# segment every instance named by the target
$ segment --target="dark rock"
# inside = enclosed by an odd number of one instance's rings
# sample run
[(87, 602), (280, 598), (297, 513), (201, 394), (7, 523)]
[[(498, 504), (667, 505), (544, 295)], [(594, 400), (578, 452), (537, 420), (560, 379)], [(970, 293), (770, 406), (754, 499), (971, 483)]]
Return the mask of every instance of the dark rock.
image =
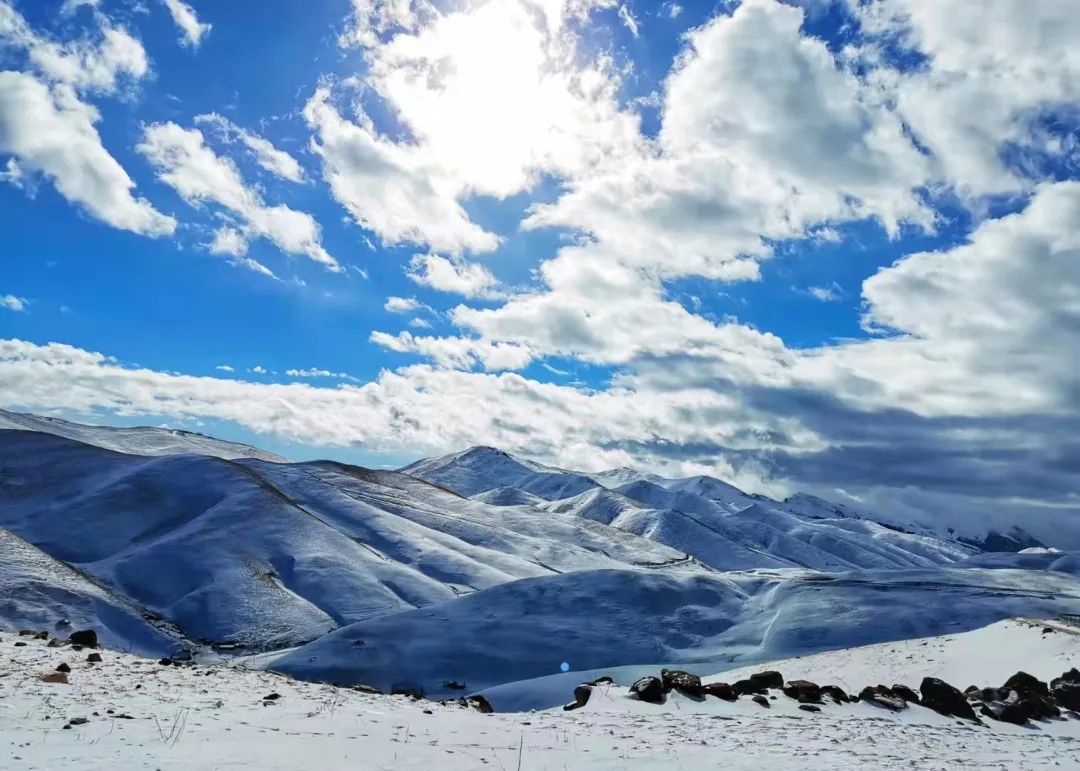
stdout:
[(646, 676), (636, 681), (630, 688), (630, 692), (635, 695), (640, 700), (647, 703), (660, 704), (664, 703), (664, 691), (663, 682), (658, 678), (651, 676)]
[(490, 714), (494, 713), (494, 709), (488, 700), (482, 695), (477, 694), (468, 697), (464, 700), (467, 706), (483, 714)]
[(1061, 680), (1056, 682), (1052, 689), (1052, 698), (1057, 704), (1066, 709), (1073, 710), (1080, 710), (1080, 683)]
[(71, 644), (72, 650), (78, 652), (79, 652), (83, 650), (84, 646), (79, 644)]
[(859, 693), (859, 700), (875, 706), (897, 712), (907, 708), (907, 702), (900, 698), (892, 695), (886, 687), (880, 686), (867, 686)]
[(87, 658), (87, 663), (100, 663), (103, 661), (102, 657), (100, 653), (95, 652), (89, 654)]
[(822, 696), (827, 696), (832, 699), (835, 703), (848, 703), (851, 701), (851, 697), (840, 687), (833, 685), (826, 685), (821, 687), (820, 691)]
[(170, 666), (174, 663), (172, 659), (167, 657), (163, 657), (165, 658), (160, 659), (158, 663), (163, 666)]
[(52, 648), (58, 648), (63, 646), (64, 642), (58, 638), (54, 638), (49, 641), (47, 647)]
[(34, 630), (23, 629), (18, 632), (19, 636), (26, 637), (33, 637), (38, 633)]
[(821, 712), (821, 707), (817, 706), (813, 704), (805, 703), (800, 703), (798, 709), (809, 712)]
[(938, 678), (926, 677), (920, 684), (921, 704), (941, 714), (948, 716), (954, 716), (971, 720), (978, 720), (975, 712), (962, 693), (953, 686)]
[(119, 719), (132, 720), (136, 718), (128, 714), (123, 713), (113, 715), (114, 718)]
[(1018, 725), (1025, 725), (1028, 720), (1024, 710), (1017, 702), (1009, 703), (998, 701), (992, 701), (982, 705), (980, 709), (980, 713), (986, 716), (999, 721), (1011, 723)]
[(425, 694), (423, 689), (413, 685), (403, 684), (399, 684), (391, 686), (390, 695), (395, 696), (406, 696), (416, 700), (424, 699)]
[(781, 673), (776, 671), (764, 671), (758, 673), (752, 674), (749, 679), (761, 682), (768, 688), (782, 689), (784, 685), (784, 679)]
[(456, 681), (446, 681), (442, 684), (444, 688), (454, 690), (465, 690), (468, 686), (464, 683), (460, 683)]
[(661, 679), (665, 692), (669, 692), (673, 689), (686, 695), (699, 698), (703, 696), (702, 684), (699, 676), (684, 671), (663, 669), (661, 673)]
[(784, 684), (783, 689), (784, 694), (789, 697), (797, 700), (801, 703), (809, 704), (820, 703), (821, 699), (821, 688), (815, 683), (805, 680), (789, 680)]
[(98, 647), (98, 637), (96, 631), (92, 630), (81, 630), (72, 633), (67, 640), (73, 645), (80, 645), (93, 648)]
[(727, 701), (732, 702), (737, 700), (738, 695), (730, 684), (722, 682), (704, 684), (703, 689), (703, 693), (708, 696), (712, 696)]
[(1009, 698), (1011, 692), (1007, 689), (1002, 689), (990, 687), (984, 688), (974, 687), (965, 692), (965, 696), (971, 701), (976, 701), (986, 703), (994, 701), (1004, 701)]
[(14, 643), (14, 647), (25, 647), (27, 646), (26, 642), (18, 641)]
[(89, 722), (87, 718), (83, 717), (78, 717), (69, 719), (68, 723), (73, 726), (80, 725), (84, 725)]
[(56, 669), (57, 672), (67, 673), (71, 673), (71, 667), (66, 663), (61, 663)]
[(40, 678), (42, 682), (54, 684), (69, 684), (68, 674), (64, 672), (54, 672), (41, 676)]
[(1019, 697), (1017, 702), (1028, 718), (1034, 720), (1044, 720), (1060, 717), (1060, 709), (1053, 703), (1049, 697), (1036, 693), (1029, 693)]
[(35, 639), (42, 640), (49, 640), (49, 633), (46, 631), (41, 631), (34, 635)]
[(264, 700), (271, 701), (275, 701), (281, 698), (281, 695), (275, 692), (273, 692), (263, 697)]
[(768, 698), (761, 694), (755, 694), (751, 700), (763, 707), (768, 708), (772, 708)]
[(1037, 694), (1045, 697), (1049, 697), (1049, 688), (1047, 684), (1039, 680), (1026, 672), (1020, 671), (1015, 674), (1004, 683), (1003, 688), (1014, 691), (1022, 697), (1031, 694)]
[(890, 690), (890, 695), (896, 698), (899, 698), (909, 703), (920, 704), (920, 697), (916, 692), (908, 686), (900, 684), (894, 684)]
[(763, 694), (766, 693), (768, 689), (764, 683), (758, 680), (748, 679), (744, 679), (736, 682), (732, 686), (737, 695)]
[(378, 695), (382, 694), (381, 690), (373, 686), (362, 684), (352, 685), (352, 690), (359, 692)]
[(574, 689), (574, 701), (563, 706), (564, 711), (569, 711), (581, 708), (587, 704), (591, 695), (592, 690), (592, 686), (588, 684), (581, 684)]
[(606, 685), (614, 685), (614, 680), (609, 676), (602, 676), (589, 683), (589, 684), (593, 686)]

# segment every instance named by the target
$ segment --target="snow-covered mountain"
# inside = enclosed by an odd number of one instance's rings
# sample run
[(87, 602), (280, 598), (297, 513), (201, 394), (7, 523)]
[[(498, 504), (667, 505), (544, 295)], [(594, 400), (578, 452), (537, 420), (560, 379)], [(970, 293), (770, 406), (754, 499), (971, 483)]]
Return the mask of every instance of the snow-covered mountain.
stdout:
[(871, 516), (803, 498), (787, 503), (751, 495), (707, 476), (680, 480), (622, 471), (590, 475), (544, 466), (487, 447), (419, 462), (401, 471), (377, 471), (331, 462), (289, 463), (242, 446), (162, 429), (107, 429), (5, 413), (0, 448), (0, 627), (50, 629), (63, 620), (96, 630), (107, 645), (149, 653), (241, 647), (243, 652), (297, 649), (258, 660), (302, 678), (421, 689), (430, 695), (450, 695), (449, 680), (485, 688), (549, 674), (565, 662), (572, 670), (627, 665), (677, 663), (712, 667), (969, 629), (1011, 616), (1080, 613), (1076, 555), (1051, 552), (988, 555), (958, 540), (879, 524)]

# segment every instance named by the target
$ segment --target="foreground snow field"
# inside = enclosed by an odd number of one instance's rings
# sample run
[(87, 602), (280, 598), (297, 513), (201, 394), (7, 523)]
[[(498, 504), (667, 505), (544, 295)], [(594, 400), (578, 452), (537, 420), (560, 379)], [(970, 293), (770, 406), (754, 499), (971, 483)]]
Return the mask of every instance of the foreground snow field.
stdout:
[[(227, 768), (422, 769), (847, 769), (1059, 769), (1080, 767), (1080, 720), (1046, 721), (1023, 728), (1002, 723), (979, 725), (957, 721), (916, 706), (896, 715), (865, 704), (824, 706), (819, 714), (800, 711), (795, 701), (780, 695), (767, 710), (744, 698), (732, 704), (711, 698), (699, 703), (673, 695), (662, 707), (630, 700), (619, 687), (598, 688), (582, 710), (484, 715), (455, 705), (369, 694), (294, 680), (271, 673), (219, 666), (165, 667), (154, 661), (105, 650), (102, 664), (85, 664), (86, 653), (0, 632), (0, 767), (14, 769), (223, 769)], [(1080, 658), (1080, 638), (1065, 631), (1043, 634), (1042, 627), (1007, 621), (972, 633), (832, 653), (776, 664), (794, 675), (850, 677), (853, 683), (916, 677), (933, 670), (966, 686), (965, 676), (977, 682), (1000, 682), (1021, 665), (1044, 678)], [(71, 665), (70, 684), (47, 684), (38, 679), (64, 661)], [(86, 718), (88, 722), (65, 729), (73, 718)]]

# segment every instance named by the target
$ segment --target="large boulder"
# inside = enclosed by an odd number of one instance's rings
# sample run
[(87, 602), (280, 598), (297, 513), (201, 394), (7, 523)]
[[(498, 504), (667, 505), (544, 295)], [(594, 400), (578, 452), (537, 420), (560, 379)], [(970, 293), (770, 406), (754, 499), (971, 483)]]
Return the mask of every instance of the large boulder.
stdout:
[(494, 713), (494, 709), (488, 700), (483, 695), (475, 694), (465, 698), (463, 701), (465, 706), (484, 714), (490, 714)]
[(79, 645), (94, 648), (98, 647), (98, 637), (96, 631), (92, 630), (79, 630), (71, 634), (67, 640), (73, 645)]
[(665, 692), (669, 692), (674, 689), (686, 695), (699, 698), (704, 695), (700, 677), (684, 671), (664, 669), (661, 672), (661, 679)]
[(1080, 711), (1080, 683), (1076, 683), (1063, 680), (1056, 680), (1051, 692), (1052, 697), (1057, 704), (1066, 709)]
[(765, 708), (772, 708), (768, 698), (762, 694), (757, 694), (753, 696), (752, 701)]
[(837, 704), (851, 702), (851, 697), (843, 689), (838, 686), (832, 685), (826, 685), (821, 687), (820, 691), (822, 696), (827, 696), (833, 700)]
[(735, 682), (732, 686), (736, 693), (740, 695), (763, 694), (767, 693), (768, 687), (763, 681), (747, 678)]
[(574, 701), (563, 706), (564, 711), (569, 711), (581, 708), (587, 704), (592, 692), (592, 685), (583, 683), (574, 689)]
[(713, 696), (729, 702), (737, 701), (738, 695), (730, 684), (722, 682), (716, 682), (703, 685), (703, 693), (708, 696)]
[(1053, 702), (1049, 696), (1029, 692), (1018, 697), (1016, 701), (1027, 717), (1034, 720), (1044, 720), (1060, 717), (1061, 711)]
[(919, 704), (921, 699), (916, 692), (908, 686), (900, 684), (894, 684), (890, 690), (890, 695), (897, 698), (904, 700), (905, 702)]
[(784, 694), (804, 704), (816, 704), (821, 702), (821, 688), (815, 683), (805, 680), (790, 680), (785, 683), (783, 687)]
[(640, 700), (647, 703), (660, 704), (664, 704), (665, 692), (663, 682), (658, 678), (651, 676), (647, 676), (639, 679), (630, 687), (630, 692), (636, 696)]
[(907, 701), (892, 695), (886, 687), (880, 686), (866, 686), (860, 693), (858, 699), (869, 704), (895, 712), (903, 710), (907, 708)]
[(1018, 725), (1026, 725), (1028, 718), (1024, 710), (1018, 702), (1004, 702), (995, 700), (987, 703), (983, 703), (980, 709), (980, 713), (993, 719)]
[(1039, 680), (1026, 672), (1020, 671), (1015, 674), (1004, 683), (1003, 688), (1014, 691), (1022, 697), (1032, 694), (1036, 694), (1045, 697), (1049, 697), (1049, 688), (1047, 684)]
[(782, 689), (784, 685), (784, 679), (781, 673), (777, 671), (765, 671), (751, 674), (749, 679), (763, 683), (766, 688)]
[(1074, 667), (1057, 678), (1055, 678), (1050, 682), (1051, 687), (1062, 682), (1067, 682), (1080, 685), (1080, 671)]
[(923, 679), (920, 686), (921, 704), (943, 715), (954, 716), (970, 720), (978, 721), (978, 717), (964, 695), (955, 687), (938, 678), (928, 677)]

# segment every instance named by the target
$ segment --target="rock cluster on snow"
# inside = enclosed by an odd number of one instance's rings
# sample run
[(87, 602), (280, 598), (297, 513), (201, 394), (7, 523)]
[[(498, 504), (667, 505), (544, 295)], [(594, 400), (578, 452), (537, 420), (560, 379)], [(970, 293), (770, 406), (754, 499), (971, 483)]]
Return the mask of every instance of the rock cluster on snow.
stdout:
[[(702, 683), (700, 676), (680, 670), (662, 669), (659, 676), (643, 676), (629, 687), (630, 696), (646, 703), (662, 705), (673, 691), (699, 701), (711, 696), (731, 703), (746, 695), (763, 707), (769, 708), (769, 691), (778, 691), (799, 703), (799, 708), (810, 713), (821, 712), (821, 705), (862, 702), (896, 712), (918, 705), (947, 716), (981, 723), (980, 714), (995, 720), (1023, 725), (1031, 721), (1060, 719), (1065, 715), (1080, 720), (1080, 670), (1072, 668), (1048, 684), (1023, 671), (1015, 673), (1000, 687), (979, 688), (973, 685), (963, 692), (940, 678), (924, 677), (917, 691), (903, 684), (866, 686), (854, 697), (837, 685), (821, 685), (805, 679), (785, 680), (780, 672), (768, 671), (753, 674), (732, 684), (722, 682)], [(574, 689), (574, 700), (563, 707), (567, 712), (587, 705), (594, 686), (613, 683), (609, 676), (589, 683), (582, 683)]]

